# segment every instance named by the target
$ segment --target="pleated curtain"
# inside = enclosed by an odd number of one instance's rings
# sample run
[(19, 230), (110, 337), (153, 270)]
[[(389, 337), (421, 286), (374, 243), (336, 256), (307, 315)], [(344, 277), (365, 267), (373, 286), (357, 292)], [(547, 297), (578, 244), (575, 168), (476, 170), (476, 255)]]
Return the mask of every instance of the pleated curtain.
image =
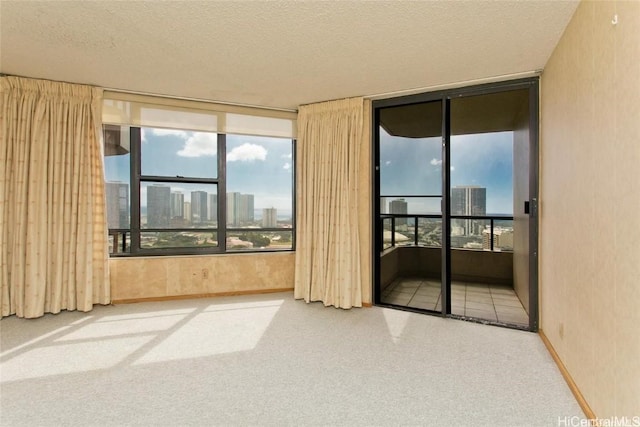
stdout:
[(13, 77), (0, 77), (0, 242), (0, 278), (1, 282), (0, 305), (2, 316), (15, 314), (20, 317), (32, 318), (65, 310), (90, 311), (95, 304), (110, 303), (107, 236), (105, 213), (104, 178), (100, 131), (102, 90), (86, 86)]
[(345, 309), (362, 306), (362, 270), (360, 249), (359, 210), (364, 207), (359, 205), (359, 192), (369, 190), (359, 188), (360, 152), (363, 135), (365, 102), (361, 97), (303, 106), (299, 109), (298, 121), (296, 201), (297, 217), (295, 280), (294, 296), (307, 302), (322, 301), (325, 306), (333, 306)]

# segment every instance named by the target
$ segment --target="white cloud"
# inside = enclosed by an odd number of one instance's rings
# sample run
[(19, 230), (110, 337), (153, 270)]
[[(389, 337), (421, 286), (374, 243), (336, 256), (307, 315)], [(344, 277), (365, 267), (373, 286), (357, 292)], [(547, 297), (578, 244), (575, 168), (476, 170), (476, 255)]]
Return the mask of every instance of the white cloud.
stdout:
[(439, 160), (435, 158), (433, 158), (430, 162), (430, 164), (434, 166), (438, 166), (442, 164), (442, 160)]
[(256, 160), (265, 161), (267, 154), (267, 150), (263, 146), (249, 143), (245, 143), (241, 145), (232, 149), (227, 155), (227, 161), (235, 161), (252, 162)]
[(153, 129), (152, 131), (153, 135), (158, 136), (163, 136), (170, 135), (177, 136), (183, 139), (187, 139), (188, 135), (187, 132), (181, 130), (165, 129)]
[(141, 130), (141, 140), (144, 144), (145, 143), (147, 142), (145, 130), (143, 127)]
[(393, 162), (390, 161), (387, 161), (386, 160), (385, 165), (389, 165)]
[(292, 153), (290, 153), (288, 154), (283, 155), (280, 157), (290, 159), (292, 158)]
[[(178, 156), (187, 157), (215, 156), (217, 152), (217, 138), (215, 134), (207, 133), (195, 133), (186, 140), (183, 149), (177, 152)], [(180, 130), (175, 132), (181, 132)]]
[(450, 169), (451, 171), (455, 171), (455, 167), (453, 166), (451, 166)]
[(287, 162), (287, 164), (286, 162), (283, 166), (283, 169), (288, 170), (291, 168), (291, 164)]

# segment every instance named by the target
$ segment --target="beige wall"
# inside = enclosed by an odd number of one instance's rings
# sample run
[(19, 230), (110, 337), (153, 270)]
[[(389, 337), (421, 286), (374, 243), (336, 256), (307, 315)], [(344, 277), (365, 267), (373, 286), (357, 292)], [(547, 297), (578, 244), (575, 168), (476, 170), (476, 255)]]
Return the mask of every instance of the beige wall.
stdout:
[(292, 289), (294, 285), (294, 252), (283, 252), (281, 253), (264, 253), (188, 256), (175, 256), (123, 258), (112, 258), (109, 262), (111, 277), (111, 292), (113, 300), (155, 298), (223, 293), (230, 293), (258, 292), (277, 289)]
[[(542, 77), (541, 132), (540, 291), (541, 326), (597, 417), (640, 416), (640, 2), (606, 2), (582, 2), (546, 66)], [(611, 24), (614, 14), (618, 14), (618, 25)]]

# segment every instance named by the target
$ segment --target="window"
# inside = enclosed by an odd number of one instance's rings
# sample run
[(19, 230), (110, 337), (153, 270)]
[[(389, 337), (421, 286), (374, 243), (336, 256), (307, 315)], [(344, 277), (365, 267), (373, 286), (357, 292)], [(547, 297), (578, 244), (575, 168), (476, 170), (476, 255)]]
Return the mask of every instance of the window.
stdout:
[[(259, 135), (245, 135), (219, 132), (218, 122), (226, 122), (211, 113), (195, 115), (195, 126), (167, 129), (157, 125), (160, 119), (185, 125), (190, 115), (182, 111), (174, 117), (163, 108), (158, 120), (133, 119), (133, 108), (110, 102), (129, 114), (122, 120), (112, 120), (116, 122), (129, 121), (140, 125), (113, 123), (104, 125), (105, 172), (110, 254), (115, 255), (148, 255), (213, 253), (288, 250), (294, 249), (294, 138), (281, 136), (282, 120), (259, 117), (254, 121), (247, 115), (229, 114), (228, 130), (250, 130)], [(207, 121), (208, 116), (217, 120)], [(147, 122), (154, 126), (142, 126)]]
[(227, 187), (226, 199), (227, 205), (227, 250), (234, 251), (260, 248), (291, 249), (293, 237), (293, 149), (291, 141), (286, 139), (235, 135), (228, 135), (226, 142), (227, 153), (226, 157)]

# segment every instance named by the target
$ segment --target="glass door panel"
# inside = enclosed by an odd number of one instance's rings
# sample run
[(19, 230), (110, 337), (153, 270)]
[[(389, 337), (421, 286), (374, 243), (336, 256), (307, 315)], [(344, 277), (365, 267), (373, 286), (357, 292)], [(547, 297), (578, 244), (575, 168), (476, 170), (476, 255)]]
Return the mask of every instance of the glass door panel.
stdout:
[[(492, 322), (528, 325), (528, 316), (522, 300), (517, 291), (514, 244), (522, 227), (514, 227), (514, 214), (523, 210), (519, 200), (529, 195), (516, 190), (515, 182), (528, 181), (528, 155), (524, 152), (529, 143), (528, 132), (528, 90), (523, 89), (451, 99), (450, 178), (451, 245), (450, 250), (451, 266), (452, 314)], [(527, 288), (525, 293), (528, 297), (528, 283), (521, 286)]]
[(378, 223), (381, 231), (380, 276), (379, 302), (423, 310), (440, 311), (442, 224), (442, 101), (427, 102), (380, 109), (378, 113), (379, 185), (380, 191)]

